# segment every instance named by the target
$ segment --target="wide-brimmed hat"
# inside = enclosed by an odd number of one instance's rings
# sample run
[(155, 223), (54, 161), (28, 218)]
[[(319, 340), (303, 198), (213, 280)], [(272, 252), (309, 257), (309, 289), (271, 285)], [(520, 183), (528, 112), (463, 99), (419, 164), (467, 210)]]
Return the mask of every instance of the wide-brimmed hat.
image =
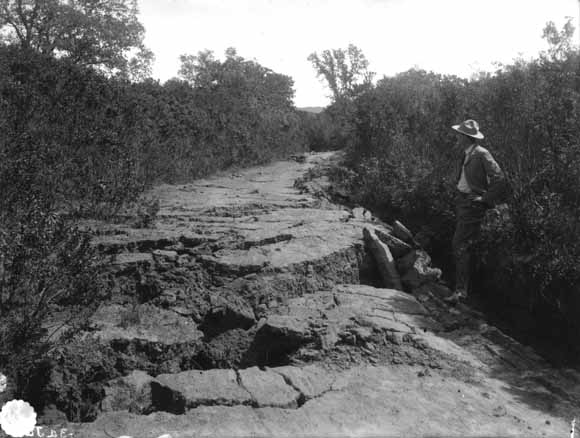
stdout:
[(479, 125), (475, 120), (469, 119), (461, 123), (462, 124), (452, 126), (452, 130), (453, 129), (462, 134), (478, 139), (483, 139), (484, 135), (479, 131)]

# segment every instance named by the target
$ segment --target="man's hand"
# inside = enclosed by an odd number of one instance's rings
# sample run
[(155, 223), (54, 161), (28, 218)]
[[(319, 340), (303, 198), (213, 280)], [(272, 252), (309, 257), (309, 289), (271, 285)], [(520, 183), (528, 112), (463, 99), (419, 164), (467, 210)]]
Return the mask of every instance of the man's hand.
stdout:
[(472, 199), (472, 203), (474, 203), (480, 206), (485, 208), (489, 208), (489, 205), (485, 202), (484, 202), (482, 197), (480, 196), (476, 196), (476, 197)]

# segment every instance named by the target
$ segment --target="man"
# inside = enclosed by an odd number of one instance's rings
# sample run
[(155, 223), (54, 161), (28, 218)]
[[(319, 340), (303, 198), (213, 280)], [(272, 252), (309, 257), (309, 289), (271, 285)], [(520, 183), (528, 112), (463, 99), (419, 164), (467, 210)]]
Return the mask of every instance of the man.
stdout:
[(450, 303), (455, 303), (466, 299), (470, 288), (471, 266), (473, 247), (480, 234), (481, 226), (486, 210), (490, 209), (505, 195), (506, 181), (504, 174), (490, 152), (478, 144), (478, 140), (484, 139), (484, 135), (480, 132), (478, 123), (473, 120), (467, 120), (451, 127), (457, 132), (458, 140), (456, 148), (461, 154), (457, 176), (457, 194), (456, 198), (457, 224), (452, 243), (456, 267), (456, 279), (455, 292), (445, 300)]

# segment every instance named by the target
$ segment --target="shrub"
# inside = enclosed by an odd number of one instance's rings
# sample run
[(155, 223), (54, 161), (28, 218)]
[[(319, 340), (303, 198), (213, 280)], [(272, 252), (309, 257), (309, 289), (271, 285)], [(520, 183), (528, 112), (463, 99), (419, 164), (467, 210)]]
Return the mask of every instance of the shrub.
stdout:
[(37, 407), (42, 404), (39, 394), (38, 380), (34, 377), (44, 368), (46, 357), (55, 346), (64, 343), (69, 336), (84, 327), (89, 315), (93, 312), (102, 296), (98, 275), (97, 258), (91, 247), (87, 236), (74, 227), (60, 215), (48, 213), (41, 202), (30, 204), (28, 209), (19, 211), (18, 215), (1, 216), (0, 225), (0, 369), (8, 371), (10, 380), (14, 382), (13, 396), (27, 399)]

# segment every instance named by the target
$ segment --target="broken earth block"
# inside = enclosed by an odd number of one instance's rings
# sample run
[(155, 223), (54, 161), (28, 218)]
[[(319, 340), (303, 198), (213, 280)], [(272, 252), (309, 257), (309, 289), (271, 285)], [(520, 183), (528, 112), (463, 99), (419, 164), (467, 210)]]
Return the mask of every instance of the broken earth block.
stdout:
[(396, 268), (394, 258), (387, 245), (380, 241), (373, 228), (365, 227), (363, 230), (364, 239), (367, 246), (375, 258), (384, 287), (400, 290), (403, 290), (400, 278)]

